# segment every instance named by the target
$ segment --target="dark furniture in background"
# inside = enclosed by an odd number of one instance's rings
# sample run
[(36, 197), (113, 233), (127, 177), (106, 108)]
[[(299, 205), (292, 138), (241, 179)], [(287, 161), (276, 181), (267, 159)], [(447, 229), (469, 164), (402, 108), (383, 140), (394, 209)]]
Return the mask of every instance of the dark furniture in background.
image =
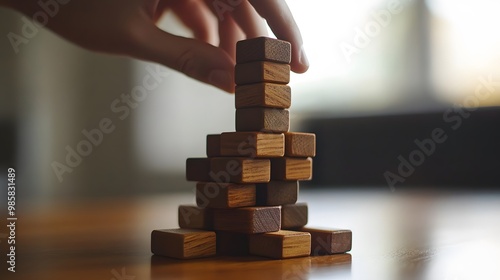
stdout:
[[(385, 174), (391, 173), (402, 178), (404, 182), (396, 180), (396, 186), (443, 186), (485, 188), (500, 187), (500, 106), (469, 111), (465, 109), (451, 108), (434, 113), (329, 119), (314, 119), (307, 122), (306, 129), (317, 134), (317, 156), (314, 160), (314, 177), (311, 184), (319, 186), (330, 185), (342, 186), (351, 185), (388, 185)], [(443, 132), (440, 139), (447, 138), (443, 143), (435, 143), (435, 150), (431, 153), (432, 145), (427, 142), (429, 149), (424, 151), (416, 145), (415, 140), (423, 141), (432, 137), (432, 132), (437, 129)], [(398, 172), (398, 168), (402, 163), (402, 159), (407, 161), (402, 168), (402, 173)], [(409, 172), (408, 163), (414, 167), (414, 172), (408, 176)], [(423, 163), (419, 156), (427, 151)], [(413, 159), (408, 158), (413, 152)], [(414, 165), (412, 161), (421, 165)]]

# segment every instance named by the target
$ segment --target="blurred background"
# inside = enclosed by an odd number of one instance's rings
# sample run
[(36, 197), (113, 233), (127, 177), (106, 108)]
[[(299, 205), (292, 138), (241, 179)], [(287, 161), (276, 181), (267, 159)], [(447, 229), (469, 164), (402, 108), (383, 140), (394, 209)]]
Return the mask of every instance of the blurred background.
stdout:
[[(392, 189), (385, 176), (388, 171), (403, 178), (395, 186), (498, 187), (500, 107), (500, 36), (498, 32), (500, 2), (492, 0), (460, 1), (431, 0), (399, 1), (371, 0), (346, 1), (318, 0), (310, 1), (288, 0), (289, 5), (302, 32), (311, 67), (308, 73), (291, 77), (292, 96), (291, 121), (293, 131), (307, 131), (317, 133), (318, 143), (312, 186), (342, 187), (352, 185)], [(184, 181), (185, 158), (205, 156), (205, 135), (234, 130), (234, 97), (161, 66), (131, 59), (89, 52), (71, 44), (42, 28), (15, 52), (7, 36), (10, 32), (22, 35), (23, 16), (10, 10), (0, 9), (0, 126), (0, 168), (16, 167), (18, 192), (24, 195), (42, 197), (144, 194), (184, 190), (192, 191), (194, 184)], [(442, 128), (448, 137), (445, 143), (437, 144), (435, 153), (426, 157), (407, 178), (398, 174), (399, 156), (407, 159), (417, 147), (414, 140), (428, 139), (435, 128)], [(128, 103), (121, 96), (135, 93), (151, 70), (162, 67), (157, 87), (140, 95), (140, 101)], [(159, 25), (174, 34), (192, 36), (172, 14), (167, 14)], [(89, 148), (80, 143), (88, 138), (84, 135), (102, 126), (103, 119), (112, 132), (103, 133), (102, 142)], [(88, 155), (80, 158), (68, 155), (80, 148)]]

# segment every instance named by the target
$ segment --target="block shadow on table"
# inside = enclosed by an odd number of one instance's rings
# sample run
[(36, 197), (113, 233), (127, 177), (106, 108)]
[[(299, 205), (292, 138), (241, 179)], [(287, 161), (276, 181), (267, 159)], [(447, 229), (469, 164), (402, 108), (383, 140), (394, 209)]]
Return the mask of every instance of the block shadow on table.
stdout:
[(351, 262), (352, 258), (350, 254), (337, 254), (332, 255), (275, 260), (265, 258), (249, 256), (250, 257), (230, 257), (222, 256), (189, 260), (179, 260), (153, 255), (151, 259), (150, 279), (154, 279), (262, 279), (308, 279), (312, 271), (316, 273), (328, 273), (329, 277), (337, 275), (350, 275), (351, 271)]

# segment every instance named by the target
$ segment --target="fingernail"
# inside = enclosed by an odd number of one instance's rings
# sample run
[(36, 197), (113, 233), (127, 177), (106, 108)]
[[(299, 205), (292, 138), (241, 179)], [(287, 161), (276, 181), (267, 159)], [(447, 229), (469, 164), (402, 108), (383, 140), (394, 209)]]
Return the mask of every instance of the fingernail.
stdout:
[(222, 70), (212, 70), (209, 75), (208, 79), (209, 83), (227, 91), (231, 92), (233, 87), (233, 80), (231, 75), (228, 71)]
[(300, 64), (304, 65), (308, 67), (309, 67), (309, 62), (303, 46), (301, 48), (299, 59)]

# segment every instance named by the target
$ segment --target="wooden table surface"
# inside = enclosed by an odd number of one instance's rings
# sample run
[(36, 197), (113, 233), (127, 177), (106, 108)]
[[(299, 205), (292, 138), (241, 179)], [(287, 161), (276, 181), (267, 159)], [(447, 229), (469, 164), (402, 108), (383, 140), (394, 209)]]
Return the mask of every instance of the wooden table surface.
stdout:
[(334, 279), (431, 279), (452, 280), (475, 279), (500, 279), (500, 193), (446, 195), (441, 193), (373, 191), (354, 191), (308, 190), (302, 187), (300, 199), (309, 203), (309, 225), (348, 228), (353, 231), (353, 248), (350, 254), (280, 260), (271, 260), (255, 257), (235, 258), (221, 257), (184, 261), (152, 256), (150, 252), (150, 233), (153, 229), (177, 227), (177, 204), (194, 202), (192, 193), (159, 195), (146, 197), (88, 200), (66, 200), (50, 201), (17, 199), (19, 204), (16, 243), (16, 273), (7, 272), (5, 260), (5, 239), (1, 239), (3, 261), (0, 279), (91, 279), (116, 280), (169, 279)]

